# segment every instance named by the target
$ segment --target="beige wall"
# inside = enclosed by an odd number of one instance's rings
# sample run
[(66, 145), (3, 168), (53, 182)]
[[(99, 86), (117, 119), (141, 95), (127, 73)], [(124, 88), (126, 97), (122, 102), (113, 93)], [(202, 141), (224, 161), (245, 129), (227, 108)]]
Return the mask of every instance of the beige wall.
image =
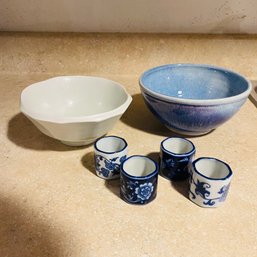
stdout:
[(190, 33), (257, 33), (257, 0), (166, 0), (61, 0), (0, 0), (0, 30), (5, 31), (63, 31), (86, 32), (167, 32)]

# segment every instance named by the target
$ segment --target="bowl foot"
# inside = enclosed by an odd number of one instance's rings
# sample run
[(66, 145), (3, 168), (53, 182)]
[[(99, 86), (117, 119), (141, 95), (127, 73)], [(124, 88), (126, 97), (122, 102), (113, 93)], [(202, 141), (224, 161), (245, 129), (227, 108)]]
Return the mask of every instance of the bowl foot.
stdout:
[(83, 141), (73, 141), (75, 142), (71, 141), (60, 141), (64, 144), (70, 146), (83, 146), (88, 145), (92, 143), (97, 139), (96, 138), (92, 139)]
[(211, 132), (213, 130), (203, 131), (192, 131), (182, 130), (176, 129), (172, 127), (166, 126), (168, 129), (176, 133), (177, 134), (189, 136), (199, 136), (207, 134)]

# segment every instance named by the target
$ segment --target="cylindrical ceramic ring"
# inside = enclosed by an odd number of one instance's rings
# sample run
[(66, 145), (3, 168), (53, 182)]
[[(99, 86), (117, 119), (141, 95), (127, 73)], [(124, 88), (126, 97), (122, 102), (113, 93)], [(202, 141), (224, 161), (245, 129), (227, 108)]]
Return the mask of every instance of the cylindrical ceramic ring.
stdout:
[(128, 146), (127, 142), (123, 138), (115, 136), (107, 136), (99, 139), (94, 143), (95, 161), (95, 168), (97, 176), (98, 176), (104, 179), (112, 179), (119, 178), (120, 174), (120, 164), (126, 159), (128, 151)]
[(232, 176), (232, 171), (229, 165), (222, 161), (215, 158), (203, 157), (193, 161), (190, 174), (189, 183), (189, 197), (191, 201), (198, 205), (202, 207), (217, 207), (221, 205), (225, 200), (227, 196)]
[(161, 142), (160, 151), (160, 172), (162, 176), (170, 180), (177, 181), (187, 179), (189, 176), (189, 167), (192, 162), (195, 152), (195, 148), (194, 144), (190, 141), (184, 138), (176, 137), (170, 137), (165, 139)]
[(121, 165), (120, 188), (120, 194), (122, 199), (129, 203), (134, 204), (146, 204), (152, 201), (156, 196), (157, 191), (158, 173), (158, 168), (157, 163), (150, 158), (145, 156), (138, 155), (134, 155), (126, 159)]

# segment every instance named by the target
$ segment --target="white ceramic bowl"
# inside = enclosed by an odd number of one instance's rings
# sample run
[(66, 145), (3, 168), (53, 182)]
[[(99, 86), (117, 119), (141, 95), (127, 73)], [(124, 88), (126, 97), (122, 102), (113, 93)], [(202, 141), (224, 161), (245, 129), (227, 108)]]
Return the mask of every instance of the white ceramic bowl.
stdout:
[(120, 84), (104, 78), (84, 76), (62, 76), (53, 78), (33, 84), (24, 89), (21, 94), (20, 109), (33, 123), (40, 131), (48, 136), (59, 140), (65, 144), (73, 146), (77, 146), (89, 144), (105, 134), (113, 127), (115, 123), (127, 109), (133, 99)]

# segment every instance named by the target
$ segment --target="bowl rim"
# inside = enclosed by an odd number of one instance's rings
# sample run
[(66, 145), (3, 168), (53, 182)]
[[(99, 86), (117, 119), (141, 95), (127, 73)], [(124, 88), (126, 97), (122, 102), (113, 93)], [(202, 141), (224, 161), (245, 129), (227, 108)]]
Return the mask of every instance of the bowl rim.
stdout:
[[(251, 91), (252, 87), (250, 80), (249, 80), (239, 73), (236, 72), (225, 68), (213, 65), (205, 64), (182, 63), (177, 63), (173, 64), (167, 64), (154, 67), (149, 69), (142, 73), (139, 79), (139, 84), (142, 92), (147, 94), (156, 98), (164, 101), (169, 102), (187, 105), (199, 105), (203, 106), (208, 105), (214, 105), (227, 104), (233, 102), (239, 101), (243, 99), (248, 97)], [(247, 89), (243, 92), (239, 94), (232, 96), (223, 98), (209, 99), (198, 99), (180, 98), (172, 96), (161, 94), (151, 90), (145, 86), (143, 82), (143, 78), (147, 75), (158, 70), (164, 69), (168, 67), (190, 67), (190, 66), (202, 68), (209, 68), (221, 71), (235, 75), (239, 77), (247, 83)]]
[[(68, 76), (57, 76), (31, 84), (22, 90), (20, 97), (20, 109), (22, 113), (31, 118), (37, 120), (46, 122), (59, 123), (61, 124), (66, 123), (73, 123), (92, 122), (96, 122), (103, 121), (116, 116), (121, 115), (126, 111), (132, 100), (132, 97), (128, 93), (123, 85), (119, 83), (109, 79), (101, 77), (94, 76), (72, 75)], [(77, 116), (71, 117), (61, 117), (57, 115), (50, 116), (36, 112), (25, 109), (23, 97), (26, 91), (33, 87), (49, 83), (50, 81), (64, 79), (74, 79), (76, 78), (85, 78), (94, 80), (96, 79), (100, 81), (110, 82), (123, 89), (127, 97), (127, 99), (119, 106), (109, 111), (104, 112), (92, 115)]]

